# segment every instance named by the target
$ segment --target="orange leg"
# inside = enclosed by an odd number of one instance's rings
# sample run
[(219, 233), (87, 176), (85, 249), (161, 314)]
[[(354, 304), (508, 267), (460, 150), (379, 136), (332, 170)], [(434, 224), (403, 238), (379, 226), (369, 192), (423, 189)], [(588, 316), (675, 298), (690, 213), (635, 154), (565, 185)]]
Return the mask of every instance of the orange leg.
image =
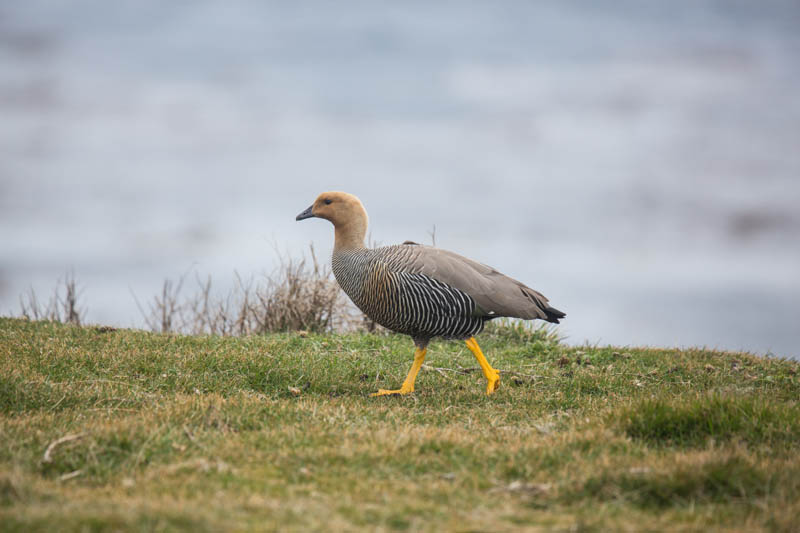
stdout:
[(484, 375), (487, 380), (487, 387), (486, 391), (487, 395), (491, 395), (499, 386), (500, 378), (499, 372), (491, 366), (485, 357), (474, 337), (471, 337), (465, 341), (468, 348), (470, 349), (480, 365)]
[(381, 389), (376, 393), (372, 394), (371, 396), (393, 395), (398, 394), (403, 395), (408, 394), (414, 391), (414, 386), (417, 375), (424, 361), (426, 352), (426, 348), (416, 348), (414, 361), (410, 370), (400, 389), (394, 390)]

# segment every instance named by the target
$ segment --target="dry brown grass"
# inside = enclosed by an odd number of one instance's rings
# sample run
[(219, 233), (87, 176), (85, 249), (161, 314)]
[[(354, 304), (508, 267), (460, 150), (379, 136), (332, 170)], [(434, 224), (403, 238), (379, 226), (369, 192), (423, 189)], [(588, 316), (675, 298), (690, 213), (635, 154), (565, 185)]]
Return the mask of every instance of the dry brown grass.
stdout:
[[(288, 331), (325, 332), (359, 330), (375, 331), (377, 326), (357, 310), (344, 295), (333, 277), (329, 266), (320, 264), (312, 244), (309, 248), (309, 257), (303, 256), (299, 258), (283, 255), (276, 251), (280, 265), (270, 274), (244, 279), (236, 272), (232, 290), (222, 294), (215, 293), (211, 277), (202, 278), (197, 272), (188, 272), (176, 279), (165, 279), (159, 293), (142, 305), (137, 297), (133, 295), (147, 328), (157, 333), (210, 334), (228, 336), (239, 336)], [(33, 288), (20, 297), (20, 317), (35, 321), (46, 321), (82, 325), (86, 312), (74, 273), (69, 271), (63, 279), (58, 279), (52, 295), (47, 301), (40, 300)], [(194, 291), (188, 291), (187, 282), (192, 274), (195, 284)]]
[(26, 293), (20, 296), (21, 317), (37, 321), (41, 320), (78, 325), (82, 323), (86, 310), (79, 306), (80, 293), (75, 279), (74, 272), (68, 270), (63, 279), (58, 279), (52, 295), (46, 302), (40, 300), (32, 287)]
[(359, 315), (340, 290), (328, 266), (321, 265), (316, 256), (313, 246), (310, 246), (310, 258), (302, 257), (298, 259), (279, 255), (279, 265), (274, 272), (259, 279), (250, 278), (246, 281), (236, 273), (234, 288), (220, 297), (214, 294), (211, 277), (203, 279), (195, 273), (196, 291), (190, 295), (183, 292), (188, 272), (176, 281), (165, 279), (161, 292), (150, 301), (146, 309), (139, 307), (148, 328), (156, 332), (175, 332), (189, 334), (213, 334), (227, 336), (237, 336), (299, 330), (318, 332), (341, 331), (357, 328), (361, 321)]

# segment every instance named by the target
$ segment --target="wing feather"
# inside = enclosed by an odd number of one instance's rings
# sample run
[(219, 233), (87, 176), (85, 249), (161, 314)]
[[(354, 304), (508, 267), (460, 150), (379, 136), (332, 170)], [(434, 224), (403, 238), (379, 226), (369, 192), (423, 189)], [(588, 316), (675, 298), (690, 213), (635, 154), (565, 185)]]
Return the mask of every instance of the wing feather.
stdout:
[(548, 299), (537, 291), (489, 266), (446, 250), (416, 244), (412, 246), (404, 246), (402, 257), (406, 267), (412, 272), (422, 274), (452, 286), (466, 293), (474, 299), (479, 308), (479, 312), (486, 316), (513, 317), (528, 319), (542, 319), (557, 323), (565, 314), (548, 305)]

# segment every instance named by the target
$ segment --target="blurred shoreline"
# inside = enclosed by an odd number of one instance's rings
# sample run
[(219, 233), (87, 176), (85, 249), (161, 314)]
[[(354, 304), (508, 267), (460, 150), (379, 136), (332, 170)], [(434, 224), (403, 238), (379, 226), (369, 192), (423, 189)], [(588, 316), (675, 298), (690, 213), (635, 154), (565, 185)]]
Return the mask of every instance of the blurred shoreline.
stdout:
[(143, 327), (132, 293), (142, 301), (157, 293), (163, 281), (193, 268), (213, 279), (223, 293), (233, 286), (235, 271), (246, 277), (275, 269), (274, 244), (294, 257), (312, 241), (323, 259), (330, 251), (333, 233), (324, 224), (295, 225), (294, 216), (324, 190), (346, 190), (361, 196), (371, 216), (371, 235), (383, 245), (410, 240), (426, 242), (435, 225), (438, 245), (489, 264), (543, 292), (569, 315), (561, 330), (571, 344), (698, 346), (800, 357), (800, 103), (800, 6), (792, 2), (617, 2), (599, 7), (590, 2), (511, 3), (500, 6), (473, 2), (393, 6), (358, 3), (297, 5), (253, 2), (170, 4), (148, 1), (122, 6), (92, 0), (64, 4), (36, 1), (3, 5), (0, 17), (0, 314), (19, 314), (18, 297), (32, 287), (43, 297), (70, 268), (83, 289), (90, 323)]

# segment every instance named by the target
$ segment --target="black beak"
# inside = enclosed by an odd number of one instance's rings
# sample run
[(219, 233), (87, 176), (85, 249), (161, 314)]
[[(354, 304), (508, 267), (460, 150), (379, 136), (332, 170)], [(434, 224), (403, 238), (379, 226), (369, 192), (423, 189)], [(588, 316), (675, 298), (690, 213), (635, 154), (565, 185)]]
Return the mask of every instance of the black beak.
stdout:
[(299, 214), (297, 215), (296, 220), (298, 221), (313, 217), (315, 217), (315, 216), (312, 212), (313, 205), (312, 205), (305, 210)]

